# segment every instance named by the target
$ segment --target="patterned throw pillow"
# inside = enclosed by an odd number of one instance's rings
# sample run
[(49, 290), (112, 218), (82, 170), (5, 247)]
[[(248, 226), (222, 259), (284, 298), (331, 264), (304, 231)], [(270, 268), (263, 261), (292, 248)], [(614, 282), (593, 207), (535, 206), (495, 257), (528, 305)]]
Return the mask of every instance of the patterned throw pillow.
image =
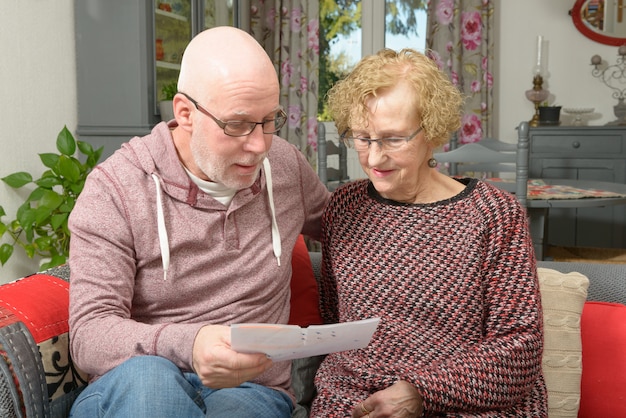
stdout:
[(582, 368), (582, 349), (580, 329), (581, 315), (586, 298), (589, 281), (587, 277), (577, 272), (573, 272), (565, 274), (552, 269), (538, 268), (538, 272), (544, 319), (544, 336), (543, 371), (548, 391), (548, 413), (551, 418), (571, 417), (577, 418), (580, 401), (580, 391)]

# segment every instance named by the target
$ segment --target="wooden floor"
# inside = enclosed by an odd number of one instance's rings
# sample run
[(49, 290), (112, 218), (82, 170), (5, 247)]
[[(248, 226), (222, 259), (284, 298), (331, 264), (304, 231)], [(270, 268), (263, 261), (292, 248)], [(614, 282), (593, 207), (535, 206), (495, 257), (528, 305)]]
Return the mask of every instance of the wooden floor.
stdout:
[(564, 247), (550, 246), (547, 251), (547, 255), (546, 259), (552, 259), (555, 261), (569, 261), (580, 262), (603, 263), (626, 264), (626, 249), (608, 248)]

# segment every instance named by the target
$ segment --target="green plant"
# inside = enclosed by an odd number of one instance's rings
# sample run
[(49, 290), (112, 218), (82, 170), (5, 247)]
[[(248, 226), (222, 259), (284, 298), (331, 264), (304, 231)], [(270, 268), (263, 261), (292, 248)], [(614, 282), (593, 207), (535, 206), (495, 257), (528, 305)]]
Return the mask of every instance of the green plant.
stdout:
[[(16, 212), (15, 219), (5, 223), (1, 220), (6, 214), (4, 208), (0, 205), (0, 237), (8, 235), (12, 242), (0, 244), (0, 261), (3, 266), (12, 255), (16, 245), (23, 248), (28, 257), (41, 256), (46, 262), (39, 267), (45, 269), (65, 263), (69, 254), (69, 239), (68, 218), (83, 187), (87, 176), (99, 161), (104, 147), (95, 150), (88, 142), (76, 141), (65, 126), (57, 136), (56, 147), (60, 154), (48, 153), (39, 154), (42, 164), (48, 168), (36, 181), (29, 172), (17, 172), (0, 179), (13, 188), (18, 189), (30, 183), (36, 186)], [(81, 163), (74, 155), (77, 150), (86, 157), (86, 163)]]
[(177, 86), (177, 82), (175, 80), (164, 85), (161, 90), (162, 96), (162, 100), (173, 100), (174, 95), (178, 92)]
[(540, 103), (539, 107), (560, 107), (560, 105), (556, 103), (552, 104), (547, 101), (544, 101)]

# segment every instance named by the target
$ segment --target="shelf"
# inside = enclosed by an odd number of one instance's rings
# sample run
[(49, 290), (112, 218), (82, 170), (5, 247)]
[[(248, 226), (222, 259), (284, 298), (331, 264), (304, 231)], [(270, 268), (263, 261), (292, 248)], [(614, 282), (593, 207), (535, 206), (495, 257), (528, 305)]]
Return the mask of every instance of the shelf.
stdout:
[(180, 70), (182, 65), (163, 61), (156, 60), (156, 66), (160, 68), (176, 70)]
[(189, 21), (188, 20), (188, 18), (184, 16), (176, 14), (176, 13), (166, 11), (159, 9), (155, 9), (155, 14), (185, 22)]

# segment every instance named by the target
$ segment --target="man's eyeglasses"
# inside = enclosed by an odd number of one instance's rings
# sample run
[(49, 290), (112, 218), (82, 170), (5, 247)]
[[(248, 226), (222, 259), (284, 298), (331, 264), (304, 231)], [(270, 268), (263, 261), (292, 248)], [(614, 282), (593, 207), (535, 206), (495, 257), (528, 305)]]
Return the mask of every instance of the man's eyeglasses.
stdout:
[(194, 99), (185, 93), (180, 92), (190, 100), (199, 111), (212, 119), (219, 127), (223, 129), (224, 133), (229, 136), (238, 137), (247, 136), (253, 132), (257, 125), (262, 125), (263, 134), (273, 134), (278, 132), (283, 127), (287, 120), (287, 115), (281, 108), (272, 119), (266, 119), (261, 122), (256, 122), (240, 120), (223, 121), (215, 117), (203, 107)]
[(406, 137), (398, 137), (374, 139), (362, 137), (357, 137), (351, 136), (352, 131), (347, 131), (342, 134), (341, 138), (347, 146), (354, 149), (358, 152), (364, 152), (369, 150), (372, 143), (377, 143), (381, 150), (384, 150), (390, 152), (401, 150), (404, 144), (412, 139), (423, 130), (421, 126), (414, 132)]

